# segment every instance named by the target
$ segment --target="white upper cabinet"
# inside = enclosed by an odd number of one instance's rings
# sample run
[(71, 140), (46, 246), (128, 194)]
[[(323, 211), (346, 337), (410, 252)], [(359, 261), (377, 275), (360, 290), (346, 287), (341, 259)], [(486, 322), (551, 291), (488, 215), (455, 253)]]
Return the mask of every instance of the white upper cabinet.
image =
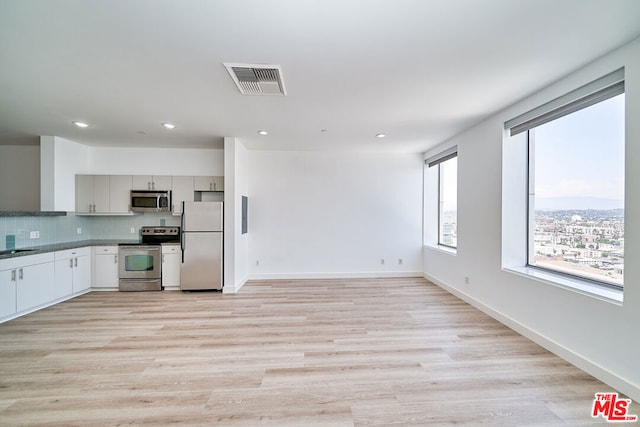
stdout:
[(76, 175), (76, 213), (81, 214), (111, 215), (116, 214), (130, 214), (130, 192), (133, 178), (129, 175)]
[(160, 176), (138, 175), (133, 175), (133, 185), (132, 189), (137, 190), (171, 190), (172, 186), (172, 176)]
[(108, 213), (110, 196), (109, 185), (109, 176), (105, 175), (76, 175), (76, 213)]
[(109, 213), (126, 213), (130, 212), (130, 191), (132, 188), (132, 176), (128, 175), (113, 175), (109, 177), (110, 210), (109, 208)]
[(76, 175), (76, 213), (82, 215), (132, 215), (130, 204), (130, 190), (172, 191), (172, 211), (175, 216), (181, 214), (181, 206), (183, 201), (190, 201), (201, 200), (203, 192), (218, 192), (217, 197), (221, 197), (224, 187), (224, 176), (162, 176), (140, 175)]
[(194, 176), (172, 176), (172, 204), (173, 206), (172, 211), (174, 215), (180, 214), (182, 211), (182, 201), (194, 201)]
[(194, 179), (195, 191), (224, 191), (224, 176), (196, 176)]

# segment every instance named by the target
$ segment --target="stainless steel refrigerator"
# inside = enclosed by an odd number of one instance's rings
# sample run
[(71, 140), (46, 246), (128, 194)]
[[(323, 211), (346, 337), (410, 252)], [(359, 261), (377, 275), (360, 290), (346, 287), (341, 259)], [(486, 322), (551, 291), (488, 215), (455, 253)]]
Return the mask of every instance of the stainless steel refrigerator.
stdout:
[(181, 229), (182, 234), (181, 239), (182, 258), (181, 273), (181, 290), (221, 290), (223, 286), (223, 202), (183, 202)]

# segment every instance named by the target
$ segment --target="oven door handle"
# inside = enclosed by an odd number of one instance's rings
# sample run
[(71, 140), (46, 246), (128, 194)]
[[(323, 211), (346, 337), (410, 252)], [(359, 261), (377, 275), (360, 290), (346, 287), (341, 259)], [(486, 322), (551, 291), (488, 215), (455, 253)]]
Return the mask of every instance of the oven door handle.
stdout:
[(156, 207), (157, 211), (160, 211), (161, 207), (160, 209), (161, 202), (160, 204), (161, 195), (159, 193), (157, 196), (157, 201), (156, 205), (157, 205)]

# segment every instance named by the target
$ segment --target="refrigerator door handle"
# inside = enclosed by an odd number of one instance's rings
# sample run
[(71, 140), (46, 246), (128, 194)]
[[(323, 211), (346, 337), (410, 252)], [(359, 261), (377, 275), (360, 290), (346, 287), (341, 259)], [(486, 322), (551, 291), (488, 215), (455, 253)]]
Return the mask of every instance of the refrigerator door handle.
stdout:
[(184, 259), (185, 259), (184, 255), (185, 249), (185, 234), (184, 230), (185, 220), (185, 202), (183, 201), (180, 203), (182, 204), (181, 225), (181, 237), (180, 241), (181, 247), (181, 252), (182, 262), (184, 265)]

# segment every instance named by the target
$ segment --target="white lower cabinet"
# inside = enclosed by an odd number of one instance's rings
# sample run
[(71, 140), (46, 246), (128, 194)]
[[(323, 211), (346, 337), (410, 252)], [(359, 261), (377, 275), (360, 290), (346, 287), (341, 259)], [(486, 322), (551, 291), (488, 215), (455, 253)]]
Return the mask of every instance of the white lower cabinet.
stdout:
[(18, 269), (18, 277), (16, 297), (16, 307), (18, 312), (48, 303), (53, 299), (54, 294), (52, 277), (54, 272), (54, 266), (53, 262), (47, 262), (45, 263), (26, 266)]
[(55, 291), (56, 299), (68, 295), (73, 294), (87, 290), (91, 287), (91, 260), (89, 247), (72, 249), (55, 252)]
[(13, 265), (12, 265), (0, 260), (0, 319), (12, 315), (16, 313), (16, 293), (17, 273), (17, 269), (13, 268)]
[[(0, 260), (0, 322), (8, 320), (46, 306), (90, 289), (92, 281), (92, 260), (90, 247), (79, 248), (10, 258)], [(98, 270), (97, 274), (104, 282), (105, 286), (117, 288), (117, 255), (117, 246), (109, 246), (109, 254), (104, 254), (99, 265), (106, 266), (108, 257), (109, 267)]]
[(3, 260), (0, 264), (0, 319), (49, 303), (53, 298), (54, 292), (53, 274), (54, 270), (53, 254), (48, 253), (14, 258)]
[(113, 290), (118, 288), (118, 246), (97, 246), (93, 248), (93, 277), (92, 288), (104, 290), (109, 289)]
[(166, 244), (162, 246), (162, 285), (164, 288), (175, 289), (180, 289), (181, 247), (177, 244)]

